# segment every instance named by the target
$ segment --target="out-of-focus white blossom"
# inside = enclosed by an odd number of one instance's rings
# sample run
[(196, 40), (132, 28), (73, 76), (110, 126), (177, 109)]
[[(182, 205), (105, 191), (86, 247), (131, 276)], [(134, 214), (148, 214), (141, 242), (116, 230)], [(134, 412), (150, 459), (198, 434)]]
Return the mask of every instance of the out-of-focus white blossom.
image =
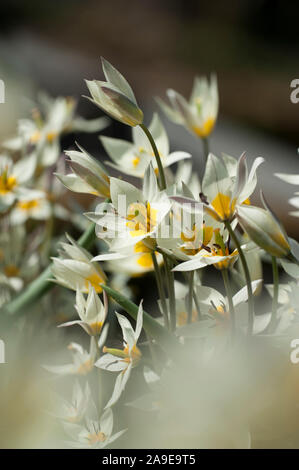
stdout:
[(189, 102), (180, 94), (172, 89), (168, 89), (167, 93), (171, 106), (170, 106), (160, 99), (158, 97), (158, 102), (161, 108), (169, 119), (175, 123), (183, 125), (187, 130), (200, 137), (208, 137), (214, 128), (217, 119), (219, 102), (217, 80), (215, 75), (212, 75), (209, 83), (206, 77), (196, 77), (194, 83)]
[(98, 293), (102, 292), (101, 284), (106, 282), (106, 275), (98, 263), (91, 263), (92, 256), (88, 251), (81, 247), (69, 236), (67, 236), (69, 243), (62, 243), (61, 258), (53, 258), (53, 262), (52, 273), (57, 283), (72, 290), (80, 289), (84, 293), (88, 293), (90, 288), (94, 288), (95, 292)]
[(120, 372), (117, 377), (112, 395), (106, 406), (106, 408), (111, 406), (117, 402), (125, 387), (130, 376), (132, 368), (138, 365), (141, 358), (141, 352), (137, 345), (138, 340), (140, 336), (143, 324), (143, 312), (142, 303), (140, 303), (137, 318), (135, 331), (132, 327), (131, 324), (127, 318), (120, 314), (116, 313), (118, 321), (122, 330), (124, 350), (104, 347), (103, 349), (104, 355), (96, 362), (95, 366), (105, 370), (116, 372)]
[[(138, 177), (143, 178), (147, 167), (151, 162), (156, 173), (158, 172), (157, 163), (150, 143), (140, 127), (134, 127), (132, 130), (133, 143), (126, 141), (114, 138), (102, 136), (100, 139), (107, 153), (113, 161), (113, 163), (108, 161), (107, 164), (123, 173)], [(192, 158), (189, 153), (181, 151), (170, 152), (169, 147), (169, 141), (164, 127), (159, 117), (155, 114), (149, 126), (149, 130), (154, 139), (164, 168), (168, 167), (173, 164), (184, 159)]]
[(124, 430), (120, 431), (112, 435), (113, 429), (113, 414), (111, 408), (107, 408), (103, 413), (100, 419), (94, 419), (86, 418), (85, 423), (80, 425), (79, 424), (65, 423), (64, 428), (66, 432), (73, 440), (66, 443), (71, 447), (86, 449), (102, 449), (108, 446), (122, 435), (126, 431)]
[(107, 126), (108, 121), (105, 117), (92, 120), (86, 120), (81, 117), (76, 117), (75, 113), (77, 104), (76, 100), (70, 97), (68, 98), (62, 97), (52, 98), (45, 94), (40, 94), (37, 106), (32, 112), (32, 119), (23, 119), (19, 121), (17, 136), (4, 142), (4, 147), (11, 151), (20, 151), (27, 146), (32, 146), (36, 156), (38, 165), (45, 167), (53, 165), (56, 163), (61, 151), (60, 146), (60, 139), (63, 134), (74, 132), (96, 132), (101, 130)]

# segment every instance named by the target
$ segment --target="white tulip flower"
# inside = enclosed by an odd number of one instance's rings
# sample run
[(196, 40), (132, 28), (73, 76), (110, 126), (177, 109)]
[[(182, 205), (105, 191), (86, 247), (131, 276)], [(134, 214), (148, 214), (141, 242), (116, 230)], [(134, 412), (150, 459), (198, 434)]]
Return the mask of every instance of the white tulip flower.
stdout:
[(69, 321), (58, 326), (63, 327), (76, 325), (80, 325), (90, 336), (97, 336), (101, 333), (108, 311), (108, 303), (107, 296), (104, 290), (103, 294), (104, 300), (104, 306), (102, 303), (94, 288), (89, 288), (89, 292), (86, 300), (82, 292), (78, 286), (76, 293), (76, 302), (75, 307), (81, 320)]

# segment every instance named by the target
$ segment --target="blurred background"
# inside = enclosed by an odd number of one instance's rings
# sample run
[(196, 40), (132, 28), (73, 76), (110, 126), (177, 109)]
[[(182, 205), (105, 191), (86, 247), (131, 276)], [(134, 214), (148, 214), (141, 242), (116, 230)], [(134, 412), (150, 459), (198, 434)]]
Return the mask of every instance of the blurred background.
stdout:
[[(299, 76), (298, 65), (298, 51), (299, 41), (297, 20), (299, 11), (299, 4), (277, 0), (251, 0), (224, 2), (219, 1), (181, 0), (132, 0), (128, 3), (120, 0), (66, 0), (22, 1), (0, 2), (0, 74), (6, 85), (6, 103), (0, 106), (0, 138), (14, 133), (17, 119), (26, 115), (27, 99), (35, 96), (36, 91), (42, 89), (55, 96), (61, 94), (79, 97), (87, 92), (84, 79), (102, 78), (99, 59), (101, 55), (113, 63), (126, 77), (132, 85), (149, 123), (153, 111), (158, 109), (152, 97), (165, 95), (166, 88), (171, 87), (189, 97), (194, 75), (217, 73), (220, 92), (220, 119), (211, 139), (211, 148), (215, 153), (226, 152), (238, 157), (242, 151), (247, 150), (249, 160), (261, 155), (267, 160), (260, 172), (260, 179), (268, 199), (286, 225), (290, 235), (299, 237), (295, 219), (288, 215), (287, 199), (293, 194), (294, 187), (285, 184), (273, 176), (273, 172), (299, 173), (297, 158), (299, 119), (299, 106), (290, 102), (290, 82)], [(201, 152), (197, 140), (175, 125), (165, 122), (173, 149), (190, 150), (200, 168)], [(106, 134), (130, 138), (130, 128), (113, 122)], [(78, 110), (87, 117), (98, 116), (99, 110), (81, 97)], [(89, 149), (102, 158), (97, 136), (87, 137)]]

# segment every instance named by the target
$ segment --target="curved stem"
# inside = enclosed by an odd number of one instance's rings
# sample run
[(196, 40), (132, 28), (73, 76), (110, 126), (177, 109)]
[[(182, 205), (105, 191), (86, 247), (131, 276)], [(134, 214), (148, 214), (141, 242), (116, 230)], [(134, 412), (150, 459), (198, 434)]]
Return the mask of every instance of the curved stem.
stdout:
[(144, 124), (140, 124), (140, 126), (146, 135), (149, 140), (153, 150), (156, 160), (158, 168), (160, 181), (160, 189), (162, 190), (166, 189), (166, 181), (163, 167), (159, 153), (159, 152), (156, 145), (154, 140), (149, 130)]
[(207, 137), (202, 137), (203, 148), (204, 160), (204, 168), (206, 165), (207, 160), (209, 153), (209, 142)]
[(154, 266), (154, 270), (156, 279), (156, 282), (161, 302), (162, 311), (164, 319), (165, 327), (169, 329), (169, 325), (168, 312), (165, 295), (162, 278), (159, 266), (157, 260), (154, 250), (151, 254)]
[(232, 338), (234, 338), (235, 332), (235, 311), (232, 297), (232, 293), (229, 279), (228, 275), (228, 271), (227, 269), (223, 269), (222, 271), (222, 275), (226, 292), (226, 293), (228, 300), (230, 318), (231, 324)]
[[(26, 308), (31, 304), (37, 300), (40, 300), (43, 295), (56, 285), (52, 282), (53, 276), (51, 270), (52, 266), (52, 262), (39, 276), (39, 277), (29, 284), (24, 291), (23, 291), (14, 299), (3, 307), (4, 311), (10, 314), (14, 314), (18, 312), (23, 308), (23, 313)], [(86, 230), (78, 240), (78, 244), (82, 247), (87, 249), (91, 247), (96, 237), (95, 232), (95, 225), (93, 222)]]
[(247, 286), (248, 298), (248, 327), (247, 334), (251, 336), (253, 331), (254, 315), (254, 308), (252, 288), (251, 279), (248, 266), (246, 260), (245, 256), (238, 239), (231, 226), (230, 222), (228, 220), (224, 222), (227, 229), (238, 251), (243, 268), (246, 282)]

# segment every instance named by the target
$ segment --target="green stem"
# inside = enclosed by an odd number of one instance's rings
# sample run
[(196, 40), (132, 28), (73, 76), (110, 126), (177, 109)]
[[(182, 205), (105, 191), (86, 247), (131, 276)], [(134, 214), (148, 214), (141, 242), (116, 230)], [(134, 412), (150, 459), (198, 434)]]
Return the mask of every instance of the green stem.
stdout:
[[(158, 247), (155, 250), (164, 256), (171, 262), (176, 266), (178, 263), (178, 262), (174, 255), (170, 255), (172, 254), (166, 252), (162, 249)], [(196, 293), (195, 289), (193, 289), (193, 299), (197, 309), (198, 314), (198, 318), (200, 318), (201, 314), (201, 312), (199, 302)], [(187, 273), (185, 273), (183, 272), (184, 277), (188, 283), (188, 278)]]
[(202, 137), (203, 150), (204, 158), (204, 168), (206, 165), (207, 160), (209, 153), (209, 142), (207, 137)]
[(166, 189), (166, 181), (163, 167), (159, 153), (159, 152), (156, 145), (154, 140), (149, 130), (144, 124), (140, 124), (140, 126), (146, 135), (149, 140), (153, 150), (156, 160), (158, 168), (160, 181), (160, 189), (162, 190)]
[(247, 332), (248, 336), (252, 335), (253, 330), (254, 316), (254, 308), (252, 288), (251, 279), (248, 266), (246, 260), (245, 256), (238, 239), (231, 226), (229, 220), (225, 221), (225, 225), (238, 251), (243, 268), (246, 282), (247, 286), (248, 298), (248, 328)]
[(169, 324), (168, 311), (165, 294), (163, 286), (163, 282), (160, 269), (158, 264), (156, 255), (154, 251), (151, 254), (154, 266), (155, 277), (161, 303), (162, 311), (163, 314), (165, 327), (169, 329)]
[(277, 260), (275, 256), (272, 256), (272, 262), (273, 282), (273, 286), (274, 290), (273, 291), (272, 310), (272, 314), (270, 324), (269, 326), (271, 330), (276, 325), (277, 317), (278, 300), (279, 288), (279, 274), (278, 269)]
[(175, 331), (176, 329), (176, 302), (175, 298), (174, 279), (174, 275), (172, 271), (172, 264), (165, 255), (163, 256), (164, 260), (164, 264), (166, 272), (166, 276), (168, 285), (169, 301), (169, 309), (170, 325), (171, 331)]
[(192, 271), (190, 272), (189, 281), (189, 288), (187, 300), (187, 308), (188, 320), (188, 324), (191, 323), (192, 319), (192, 310), (193, 300), (194, 282), (194, 271)]
[(235, 332), (235, 311), (232, 297), (232, 293), (229, 279), (228, 275), (228, 271), (227, 269), (223, 269), (222, 271), (222, 275), (228, 301), (230, 318), (231, 324), (232, 338), (234, 338)]
[[(4, 311), (10, 314), (14, 314), (18, 312), (22, 309), (24, 313), (26, 308), (37, 300), (38, 300), (55, 285), (52, 281), (53, 280), (53, 276), (51, 271), (52, 267), (52, 262), (39, 276), (39, 277), (26, 287), (26, 289), (22, 292), (14, 299), (10, 302), (4, 306)], [(91, 247), (95, 239), (95, 225), (93, 222), (86, 230), (78, 240), (78, 244), (82, 247), (88, 249)]]

